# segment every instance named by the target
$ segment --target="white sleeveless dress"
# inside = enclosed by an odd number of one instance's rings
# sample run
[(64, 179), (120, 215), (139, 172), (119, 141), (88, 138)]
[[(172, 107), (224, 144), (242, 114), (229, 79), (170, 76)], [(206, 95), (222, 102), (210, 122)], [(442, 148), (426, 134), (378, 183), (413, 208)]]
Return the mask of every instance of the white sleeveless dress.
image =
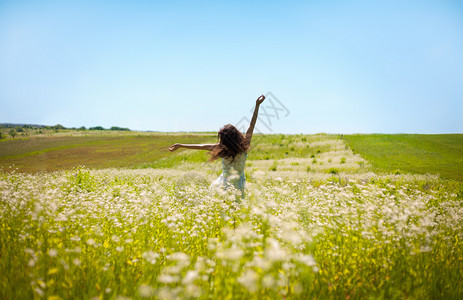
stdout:
[(245, 178), (244, 169), (247, 156), (245, 152), (240, 152), (242, 153), (237, 154), (234, 160), (230, 157), (231, 158), (221, 158), (223, 171), (221, 175), (211, 184), (210, 188), (214, 190), (218, 189), (222, 189), (226, 190), (232, 186), (236, 189), (241, 191), (244, 196)]

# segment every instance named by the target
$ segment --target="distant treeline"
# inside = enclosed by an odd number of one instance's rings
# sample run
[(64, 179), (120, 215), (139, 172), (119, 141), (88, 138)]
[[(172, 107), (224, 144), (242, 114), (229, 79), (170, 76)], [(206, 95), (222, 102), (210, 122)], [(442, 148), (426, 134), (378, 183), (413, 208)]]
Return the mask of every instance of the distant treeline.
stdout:
[(0, 128), (27, 128), (31, 129), (36, 128), (43, 128), (50, 127), (50, 128), (53, 126), (49, 126), (34, 124), (24, 124), (6, 123), (0, 123)]
[(68, 128), (60, 124), (55, 125), (53, 126), (33, 124), (22, 124), (4, 123), (0, 123), (0, 128), (9, 128), (14, 129), (19, 132), (23, 129), (29, 129), (62, 130), (99, 130), (104, 131), (102, 130), (123, 131), (130, 131), (130, 129), (116, 126), (112, 126), (111, 128), (107, 129), (101, 126), (89, 127), (88, 129), (84, 126), (78, 127), (80, 128), (72, 127)]
[[(114, 126), (112, 126), (109, 130), (116, 131), (130, 131), (130, 129), (129, 128), (125, 128)], [(95, 127), (89, 127), (88, 130), (107, 130), (109, 129), (106, 129), (101, 126), (97, 126)], [(79, 130), (85, 130), (87, 129), (83, 126), (78, 129)]]

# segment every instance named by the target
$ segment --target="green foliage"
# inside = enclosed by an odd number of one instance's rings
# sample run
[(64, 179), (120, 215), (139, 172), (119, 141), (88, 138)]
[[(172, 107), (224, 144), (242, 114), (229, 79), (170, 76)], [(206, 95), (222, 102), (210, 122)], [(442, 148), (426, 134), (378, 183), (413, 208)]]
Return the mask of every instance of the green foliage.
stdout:
[(94, 176), (90, 172), (90, 171), (84, 168), (80, 167), (75, 169), (68, 173), (67, 177), (68, 181), (67, 180), (67, 185), (64, 186), (64, 190), (69, 193), (74, 192), (92, 192), (95, 187)]
[(16, 135), (17, 135), (16, 130), (12, 129), (9, 131), (9, 135), (14, 139)]
[(101, 126), (96, 126), (94, 127), (90, 127), (89, 130), (94, 130), (101, 131), (106, 130)]
[(330, 174), (337, 174), (339, 173), (339, 169), (334, 167), (333, 167), (329, 169), (328, 172)]
[(269, 171), (277, 171), (278, 163), (278, 161), (274, 160), (272, 165), (269, 169)]
[(129, 128), (125, 128), (114, 126), (113, 125), (110, 129), (110, 130), (115, 131), (130, 131), (130, 130)]

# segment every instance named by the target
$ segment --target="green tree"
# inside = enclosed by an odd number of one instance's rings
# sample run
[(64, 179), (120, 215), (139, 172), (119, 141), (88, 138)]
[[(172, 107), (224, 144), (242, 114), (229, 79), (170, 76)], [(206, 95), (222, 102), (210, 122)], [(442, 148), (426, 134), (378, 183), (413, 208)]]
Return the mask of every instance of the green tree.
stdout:
[(67, 128), (63, 126), (64, 125), (58, 124), (54, 126), (53, 125), (53, 129), (58, 130), (62, 130)]
[(14, 139), (17, 134), (15, 130), (13, 129), (11, 129), (9, 133), (10, 136)]
[(130, 129), (128, 128), (124, 128), (116, 126), (112, 126), (110, 129), (110, 130), (117, 131), (130, 131)]

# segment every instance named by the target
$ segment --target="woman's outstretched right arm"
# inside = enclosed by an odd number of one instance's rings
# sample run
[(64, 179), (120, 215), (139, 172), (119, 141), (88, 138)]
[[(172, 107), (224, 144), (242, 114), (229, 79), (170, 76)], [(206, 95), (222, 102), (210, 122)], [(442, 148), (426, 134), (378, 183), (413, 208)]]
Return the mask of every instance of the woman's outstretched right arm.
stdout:
[(263, 95), (260, 95), (256, 101), (256, 104), (254, 112), (251, 120), (250, 125), (247, 131), (245, 136), (247, 145), (250, 145), (254, 129), (256, 121), (257, 121), (259, 107), (261, 103), (265, 100), (265, 96)]
[(197, 150), (206, 150), (210, 151), (214, 149), (217, 145), (218, 144), (183, 144), (177, 143), (173, 145), (168, 149), (172, 152), (180, 148), (194, 149)]

